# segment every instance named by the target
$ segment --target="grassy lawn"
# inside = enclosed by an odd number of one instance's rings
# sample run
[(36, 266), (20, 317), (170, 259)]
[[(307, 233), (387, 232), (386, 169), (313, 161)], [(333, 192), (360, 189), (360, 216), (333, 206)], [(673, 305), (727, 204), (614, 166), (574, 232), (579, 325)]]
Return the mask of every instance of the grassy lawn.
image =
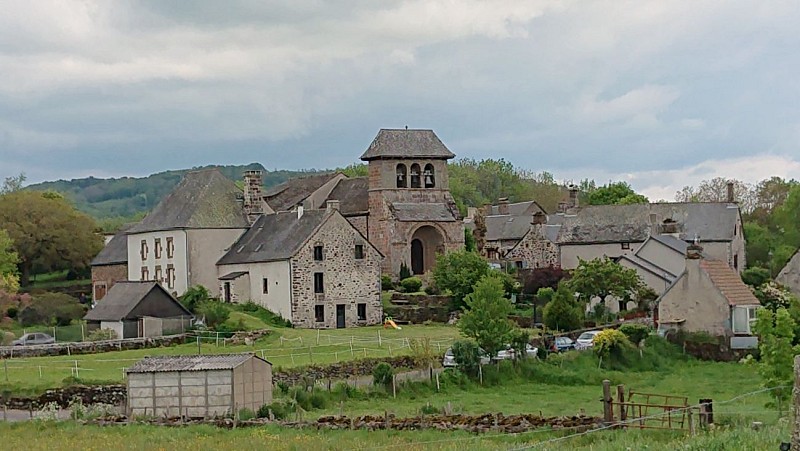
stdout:
[[(213, 338), (208, 338), (200, 343), (200, 352), (206, 354), (240, 352), (256, 352), (281, 368), (313, 364), (325, 364), (365, 357), (383, 357), (409, 353), (406, 339), (419, 338), (429, 338), (436, 341), (443, 353), (449, 342), (458, 336), (457, 328), (449, 326), (404, 326), (401, 330), (385, 329), (379, 326), (343, 329), (321, 330), (274, 328), (275, 333), (256, 342), (254, 346), (225, 346)], [(198, 354), (198, 344), (192, 343), (173, 347), (113, 352), (99, 354), (12, 359), (7, 361), (7, 368), (0, 365), (0, 389), (9, 389), (15, 393), (34, 393), (62, 385), (64, 379), (75, 375), (75, 361), (78, 367), (78, 377), (88, 382), (123, 382), (124, 369), (145, 356)], [(255, 324), (259, 319), (240, 312), (233, 312), (231, 317)]]

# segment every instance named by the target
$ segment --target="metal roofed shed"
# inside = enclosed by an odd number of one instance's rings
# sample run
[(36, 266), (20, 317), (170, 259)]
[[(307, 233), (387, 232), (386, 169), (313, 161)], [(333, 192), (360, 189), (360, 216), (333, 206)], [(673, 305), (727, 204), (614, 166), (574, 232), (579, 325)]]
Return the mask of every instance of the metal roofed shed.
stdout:
[(145, 358), (127, 369), (128, 416), (142, 415), (147, 416), (204, 418), (218, 416), (232, 415), (244, 408), (257, 411), (261, 406), (272, 403), (272, 363), (251, 354), (160, 356)]

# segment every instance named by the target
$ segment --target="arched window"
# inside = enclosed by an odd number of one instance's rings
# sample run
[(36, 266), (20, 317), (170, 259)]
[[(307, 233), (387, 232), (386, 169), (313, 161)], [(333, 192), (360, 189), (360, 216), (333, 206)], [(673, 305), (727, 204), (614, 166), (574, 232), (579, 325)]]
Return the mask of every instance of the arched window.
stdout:
[(421, 175), (420, 166), (416, 163), (411, 165), (410, 172), (411, 184), (411, 188), (421, 188)]
[(433, 165), (429, 163), (425, 165), (423, 174), (424, 186), (426, 188), (431, 188), (435, 187), (435, 178), (434, 169)]
[(396, 178), (397, 182), (396, 183), (397, 188), (407, 188), (407, 167), (403, 164), (398, 164), (396, 168)]

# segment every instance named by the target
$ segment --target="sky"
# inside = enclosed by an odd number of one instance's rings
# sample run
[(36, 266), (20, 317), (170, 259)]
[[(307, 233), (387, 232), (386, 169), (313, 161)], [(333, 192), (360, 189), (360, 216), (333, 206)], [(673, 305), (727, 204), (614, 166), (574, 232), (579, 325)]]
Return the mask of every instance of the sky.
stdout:
[(25, 172), (29, 182), (86, 177), (141, 176), (160, 171), (212, 164), (262, 163), (268, 169), (334, 168), (356, 162), (380, 128), (431, 128), (459, 158), (503, 158), (529, 171), (550, 171), (558, 180), (624, 180), (651, 198), (672, 200), (680, 187), (718, 176), (754, 182), (774, 175), (800, 179), (800, 32), (800, 1), (650, 1), (422, 0), (402, 1), (346, 0), (334, 1), (205, 0), (97, 1), (0, 1), (0, 178)]

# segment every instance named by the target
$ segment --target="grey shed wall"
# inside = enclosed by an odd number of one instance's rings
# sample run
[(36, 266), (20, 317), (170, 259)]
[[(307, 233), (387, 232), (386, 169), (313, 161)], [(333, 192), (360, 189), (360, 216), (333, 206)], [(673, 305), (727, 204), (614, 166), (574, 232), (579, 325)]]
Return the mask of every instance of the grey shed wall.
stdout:
[(128, 415), (133, 416), (141, 416), (176, 417), (182, 414), (191, 417), (208, 417), (230, 415), (244, 407), (255, 411), (263, 405), (272, 403), (272, 382), (271, 365), (259, 359), (250, 359), (234, 369), (216, 370), (137, 373), (128, 373)]

